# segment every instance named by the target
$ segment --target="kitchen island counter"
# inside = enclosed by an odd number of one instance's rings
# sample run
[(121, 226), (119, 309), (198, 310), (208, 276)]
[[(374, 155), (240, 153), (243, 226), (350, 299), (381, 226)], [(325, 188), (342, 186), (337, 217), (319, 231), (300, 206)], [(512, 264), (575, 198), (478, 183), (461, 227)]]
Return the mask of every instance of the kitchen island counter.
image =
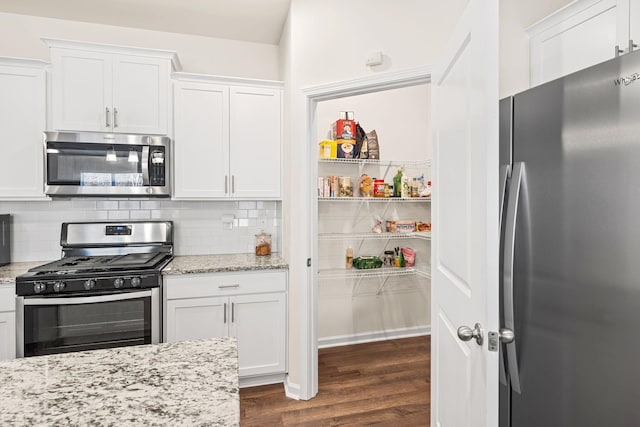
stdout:
[(163, 275), (170, 275), (193, 274), (225, 272), (264, 270), (287, 269), (288, 265), (284, 259), (278, 254), (274, 253), (267, 256), (259, 256), (249, 253), (243, 253), (241, 254), (225, 254), (207, 255), (175, 256), (171, 262), (163, 269)]
[(2, 395), (0, 402), (0, 425), (34, 426), (57, 425), (131, 426), (142, 425), (239, 426), (239, 402), (237, 344), (235, 338), (225, 337), (205, 340), (137, 346), (34, 357), (4, 362), (0, 362), (0, 380)]

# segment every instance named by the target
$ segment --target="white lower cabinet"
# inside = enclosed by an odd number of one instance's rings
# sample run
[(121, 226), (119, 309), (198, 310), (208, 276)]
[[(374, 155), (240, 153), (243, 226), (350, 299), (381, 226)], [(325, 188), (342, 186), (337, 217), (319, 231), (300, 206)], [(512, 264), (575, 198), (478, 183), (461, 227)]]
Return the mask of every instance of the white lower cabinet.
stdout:
[(15, 284), (2, 284), (0, 287), (0, 360), (10, 360), (16, 358), (16, 324), (15, 301)]
[(227, 336), (235, 336), (238, 342), (239, 370), (241, 386), (282, 382), (287, 369), (286, 359), (287, 307), (287, 272), (280, 270), (235, 273), (220, 273), (166, 276), (164, 280), (165, 306), (165, 342), (171, 342)]

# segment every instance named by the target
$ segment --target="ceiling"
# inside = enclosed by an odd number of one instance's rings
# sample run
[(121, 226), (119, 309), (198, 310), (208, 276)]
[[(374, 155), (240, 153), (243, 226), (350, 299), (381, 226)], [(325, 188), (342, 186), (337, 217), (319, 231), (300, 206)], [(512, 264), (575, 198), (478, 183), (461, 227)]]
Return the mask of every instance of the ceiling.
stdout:
[(12, 13), (143, 29), (230, 39), (278, 45), (287, 16), (291, 0), (0, 0), (0, 12)]

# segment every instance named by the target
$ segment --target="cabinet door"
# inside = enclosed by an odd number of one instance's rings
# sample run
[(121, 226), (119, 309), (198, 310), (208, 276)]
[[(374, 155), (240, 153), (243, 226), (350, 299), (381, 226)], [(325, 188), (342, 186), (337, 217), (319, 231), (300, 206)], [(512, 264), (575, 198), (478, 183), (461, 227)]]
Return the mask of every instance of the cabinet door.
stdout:
[(171, 342), (219, 337), (227, 336), (229, 321), (227, 311), (229, 301), (227, 297), (213, 297), (209, 298), (186, 299), (170, 300), (167, 301), (167, 324), (166, 338), (167, 342)]
[(266, 294), (244, 295), (231, 297), (231, 316), (230, 335), (235, 335), (238, 341), (239, 369), (239, 376), (244, 377), (265, 374), (272, 374), (286, 371), (286, 293), (272, 293)]
[(232, 88), (230, 95), (230, 164), (232, 184), (231, 189), (231, 196), (239, 198), (255, 198), (260, 199), (279, 198), (281, 194), (281, 91), (270, 89), (244, 88)]
[[(528, 30), (530, 37), (531, 73), (531, 87), (563, 76), (607, 60), (614, 57), (620, 23), (618, 0), (604, 0), (599, 2), (585, 1), (573, 3), (541, 21)], [(624, 50), (626, 42), (621, 45)]]
[(166, 134), (168, 121), (168, 78), (170, 71), (169, 60), (122, 55), (113, 55), (113, 132), (148, 134)]
[(74, 50), (58, 49), (52, 49), (52, 105), (53, 109), (52, 120), (52, 127), (56, 130), (97, 131), (111, 131), (112, 111), (112, 76), (111, 55), (100, 53)]
[(45, 69), (26, 68), (0, 65), (0, 124), (3, 136), (0, 140), (0, 198), (18, 199), (23, 198), (44, 198), (43, 187), (43, 155), (42, 133), (45, 129), (46, 123), (45, 107), (46, 103), (45, 80)]
[(16, 358), (16, 335), (15, 316), (15, 312), (0, 312), (0, 360), (10, 360)]
[(180, 82), (175, 84), (175, 130), (174, 153), (174, 199), (227, 197), (230, 188), (229, 173), (229, 143), (228, 107), (229, 91), (227, 87), (200, 83)]

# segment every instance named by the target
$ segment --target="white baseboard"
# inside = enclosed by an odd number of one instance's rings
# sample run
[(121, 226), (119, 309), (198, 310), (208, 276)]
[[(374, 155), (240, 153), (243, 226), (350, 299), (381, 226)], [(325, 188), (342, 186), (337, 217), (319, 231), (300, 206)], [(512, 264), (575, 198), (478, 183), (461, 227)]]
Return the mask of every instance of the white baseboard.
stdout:
[(421, 326), (417, 327), (370, 332), (351, 335), (328, 337), (318, 339), (318, 348), (325, 348), (364, 343), (394, 339), (404, 338), (427, 335), (431, 335), (431, 326)]
[(284, 385), (285, 391), (285, 395), (289, 398), (296, 400), (301, 400), (301, 391), (300, 386), (301, 385), (290, 382), (290, 378), (288, 374), (285, 379)]

